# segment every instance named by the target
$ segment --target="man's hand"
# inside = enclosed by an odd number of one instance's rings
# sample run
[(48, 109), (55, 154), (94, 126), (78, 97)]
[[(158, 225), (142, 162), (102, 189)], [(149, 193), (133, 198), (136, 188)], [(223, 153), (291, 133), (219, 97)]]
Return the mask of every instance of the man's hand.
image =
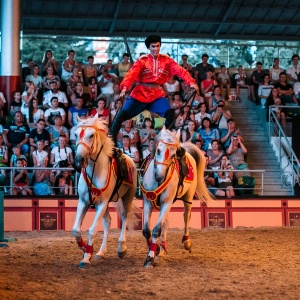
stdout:
[(120, 94), (120, 98), (124, 98), (124, 97), (126, 93), (126, 88), (124, 87), (121, 92)]
[(193, 84), (189, 86), (192, 88), (193, 88), (198, 92), (199, 92), (199, 88), (197, 84)]

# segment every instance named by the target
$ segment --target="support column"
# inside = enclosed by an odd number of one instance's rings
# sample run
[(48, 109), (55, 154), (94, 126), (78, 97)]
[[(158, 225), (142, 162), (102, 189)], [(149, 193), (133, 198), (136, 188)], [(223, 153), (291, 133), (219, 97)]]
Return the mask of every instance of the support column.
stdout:
[(10, 106), (10, 102), (12, 101), (13, 97), (12, 93), (16, 90), (21, 91), (20, 52), (20, 35), (21, 13), (21, 4), (20, 0), (1, 0), (1, 41), (0, 86), (0, 90), (4, 95), (7, 101), (6, 113), (9, 112)]

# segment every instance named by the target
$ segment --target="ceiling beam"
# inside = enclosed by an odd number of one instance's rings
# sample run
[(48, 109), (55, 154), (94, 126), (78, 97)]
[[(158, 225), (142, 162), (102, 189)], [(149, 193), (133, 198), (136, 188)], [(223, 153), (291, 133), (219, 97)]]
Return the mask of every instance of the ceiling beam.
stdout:
[(120, 9), (122, 2), (122, 0), (118, 0), (114, 13), (113, 19), (111, 25), (110, 24), (109, 34), (112, 34), (113, 31), (115, 26), (116, 22)]

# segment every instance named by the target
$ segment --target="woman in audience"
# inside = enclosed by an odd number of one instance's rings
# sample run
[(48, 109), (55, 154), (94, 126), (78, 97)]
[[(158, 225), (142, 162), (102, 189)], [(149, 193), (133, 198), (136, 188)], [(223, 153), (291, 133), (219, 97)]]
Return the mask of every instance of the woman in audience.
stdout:
[(62, 117), (59, 115), (58, 115), (54, 117), (54, 125), (47, 128), (50, 134), (50, 148), (52, 149), (57, 146), (59, 145), (59, 139), (61, 136), (65, 137), (67, 143), (69, 140), (69, 133), (68, 129), (64, 126), (62, 124)]
[(201, 93), (204, 98), (209, 99), (211, 96), (214, 90), (214, 86), (218, 84), (217, 83), (213, 78), (213, 70), (211, 69), (207, 69), (206, 74), (206, 79), (205, 79), (201, 81)]
[(218, 103), (220, 100), (224, 101), (224, 99), (222, 95), (221, 94), (221, 87), (219, 85), (215, 85), (214, 88), (212, 96), (209, 98), (208, 103), (208, 109), (209, 113), (213, 115), (217, 109)]
[(29, 107), (26, 111), (26, 118), (28, 126), (32, 129), (37, 127), (37, 121), (40, 119), (44, 119), (44, 112), (43, 110), (38, 108), (38, 100), (36, 99), (32, 99), (30, 102)]
[(59, 76), (54, 74), (54, 67), (52, 66), (48, 66), (46, 70), (46, 74), (43, 79), (43, 88), (44, 92), (51, 90), (51, 86), (50, 83), (54, 81), (55, 83), (56, 81), (57, 85), (58, 89), (60, 86), (60, 80)]
[(152, 120), (149, 118), (145, 118), (142, 127), (143, 128), (139, 130), (139, 134), (141, 151), (145, 150), (149, 145), (149, 142), (152, 137), (154, 139), (156, 135), (156, 131), (154, 130), (154, 126)]
[(205, 116), (206, 117), (210, 119), (212, 119), (212, 116), (205, 111), (207, 111), (207, 107), (205, 103), (200, 103), (200, 112), (195, 115), (196, 128), (198, 129), (201, 126), (202, 120)]
[(89, 78), (88, 85), (90, 93), (90, 101), (92, 104), (95, 100), (96, 101), (98, 94), (98, 89), (97, 80), (95, 76), (93, 76)]
[(12, 194), (15, 195), (19, 194), (19, 193), (23, 195), (32, 195), (32, 191), (29, 187), (29, 183), (28, 170), (24, 169), (26, 166), (23, 159), (19, 158), (16, 163), (16, 169), (13, 170), (12, 175), (12, 181), (13, 185), (12, 190)]
[(279, 67), (279, 58), (274, 58), (273, 65), (273, 67), (269, 69), (270, 82), (273, 84), (274, 84), (279, 81), (279, 77), (280, 73), (284, 71), (283, 69)]
[(247, 77), (243, 70), (243, 69), (242, 65), (239, 65), (238, 68), (238, 74), (235, 75), (236, 85), (236, 89), (237, 101), (240, 101), (240, 88), (247, 88), (248, 97), (249, 101), (251, 99), (250, 92), (250, 85), (246, 84)]
[(37, 89), (41, 89), (42, 87), (43, 80), (41, 76), (39, 74), (40, 70), (38, 65), (34, 65), (33, 68), (33, 74), (26, 76), (26, 81), (31, 81)]
[(122, 147), (120, 148), (123, 153), (131, 157), (135, 163), (138, 168), (139, 166), (140, 157), (139, 152), (136, 147), (132, 146), (131, 145), (131, 141), (129, 136), (127, 135), (123, 135), (122, 140)]
[(217, 109), (212, 118), (212, 122), (214, 123), (220, 134), (220, 136), (223, 136), (223, 132), (227, 132), (228, 127), (227, 122), (230, 118), (231, 120), (231, 113), (230, 111), (225, 109), (225, 101), (221, 100), (219, 100), (217, 105)]
[(196, 124), (195, 126), (195, 121), (191, 120), (189, 120), (187, 124), (187, 128), (186, 129), (182, 131), (182, 142), (190, 142), (194, 144), (195, 144), (196, 140), (197, 140), (201, 139), (200, 134), (197, 132), (195, 130)]
[(269, 74), (265, 74), (263, 78), (264, 82), (262, 85), (259, 85), (258, 90), (258, 95), (260, 99), (261, 105), (264, 109), (267, 97), (269, 96), (272, 89), (273, 89), (273, 85), (270, 85), (270, 78)]
[(177, 118), (176, 119), (175, 124), (175, 128), (176, 130), (181, 129), (183, 130), (187, 124), (188, 121), (190, 120), (195, 121), (195, 118), (193, 113), (191, 113), (190, 108), (190, 104), (186, 104), (180, 108), (180, 112)]
[(51, 50), (46, 50), (43, 57), (42, 64), (42, 75), (45, 76), (46, 76), (48, 68), (50, 68), (50, 66), (53, 70), (53, 74), (57, 74), (58, 70), (58, 65), (56, 60), (54, 59), (53, 54)]
[(210, 148), (211, 150), (211, 142), (213, 139), (220, 140), (220, 136), (218, 131), (216, 128), (212, 128), (212, 123), (210, 119), (206, 117), (205, 116), (202, 120), (201, 127), (198, 131), (203, 141), (203, 145), (202, 148), (205, 152), (206, 151)]
[(81, 82), (83, 86), (83, 80), (81, 72), (80, 72), (81, 70), (79, 66), (74, 66), (72, 69), (72, 73), (69, 79), (67, 89), (68, 95), (74, 94), (76, 85), (78, 82)]
[(62, 175), (57, 176), (55, 184), (58, 188), (56, 191), (56, 194), (63, 195), (73, 195), (73, 183), (70, 171), (64, 171), (63, 170)]
[(43, 140), (40, 140), (36, 142), (37, 146), (37, 149), (32, 152), (32, 157), (33, 165), (36, 166), (40, 166), (43, 162), (46, 157), (47, 159), (47, 164), (48, 162), (48, 152), (44, 151), (45, 143)]
[(29, 106), (32, 99), (37, 99), (38, 90), (36, 88), (33, 83), (34, 82), (29, 81), (25, 83), (25, 90), (22, 94), (22, 102), (21, 111), (23, 115), (26, 115), (26, 110)]
[(122, 137), (125, 135), (129, 136), (130, 140), (130, 145), (136, 147), (137, 147), (137, 143), (139, 142), (139, 137), (138, 130), (137, 130), (132, 126), (133, 122), (131, 119), (125, 121), (123, 126), (120, 130), (117, 137), (119, 146), (122, 147), (121, 141), (122, 143)]
[(219, 144), (218, 140), (212, 140), (211, 143), (211, 148), (213, 149), (209, 149), (207, 150), (208, 160), (208, 166), (212, 168), (213, 169), (220, 169), (221, 163), (221, 157), (225, 154), (223, 150), (219, 150)]
[(68, 57), (64, 61), (62, 65), (62, 72), (61, 79), (66, 83), (68, 83), (69, 80), (72, 75), (72, 70), (74, 66), (79, 66), (77, 62), (75, 60), (75, 51), (73, 50), (69, 50), (68, 53)]
[(103, 120), (108, 120), (110, 114), (109, 110), (105, 108), (106, 104), (106, 99), (101, 97), (101, 99), (100, 97), (97, 104), (97, 108), (92, 109), (91, 112), (91, 116), (95, 116), (97, 114), (99, 115), (97, 116)]

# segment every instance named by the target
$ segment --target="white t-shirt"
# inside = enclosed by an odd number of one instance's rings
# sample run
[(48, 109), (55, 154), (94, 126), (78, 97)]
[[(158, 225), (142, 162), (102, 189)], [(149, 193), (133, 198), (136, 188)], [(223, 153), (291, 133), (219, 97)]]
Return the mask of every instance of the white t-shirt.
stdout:
[(44, 115), (45, 117), (49, 117), (51, 114), (54, 115), (59, 115), (63, 116), (66, 115), (64, 109), (60, 108), (55, 109), (51, 108), (50, 108), (46, 110)]
[(271, 72), (272, 80), (279, 80), (279, 74), (284, 71), (283, 70), (282, 68), (277, 69), (271, 68), (269, 70), (270, 74)]
[[(36, 113), (33, 114), (33, 122), (37, 122), (38, 120), (42, 118), (43, 120), (44, 116), (44, 111), (40, 109), (38, 109)], [(25, 110), (25, 114), (27, 119), (29, 119), (29, 110), (28, 106)]]
[(43, 99), (43, 105), (48, 104), (51, 108), (51, 98), (53, 97), (57, 97), (59, 103), (68, 103), (68, 101), (65, 93), (60, 91), (59, 91), (56, 93), (52, 93), (52, 91), (49, 91), (45, 93)]
[[(114, 93), (113, 86), (114, 86), (114, 82), (111, 80), (104, 79), (104, 83), (106, 83), (106, 85), (102, 87), (101, 88), (101, 93), (106, 94), (112, 94)], [(117, 78), (117, 75), (113, 73), (109, 73), (109, 75), (114, 77)], [(102, 75), (97, 78), (98, 82), (102, 79), (103, 75)]]
[(245, 85), (245, 80), (247, 78), (246, 74), (242, 74), (242, 76), (239, 75), (241, 74), (236, 74), (235, 76), (235, 80), (240, 79), (242, 77), (244, 80), (238, 81), (235, 83), (238, 85)]
[(164, 84), (168, 93), (170, 93), (179, 92), (180, 90), (180, 86), (179, 81), (176, 80), (174, 84), (170, 84), (166, 82), (165, 84)]
[(68, 155), (73, 152), (72, 151), (71, 148), (67, 147), (66, 148), (62, 148), (62, 149), (57, 146), (58, 147), (54, 147), (51, 151), (51, 154), (54, 154), (54, 160), (55, 162), (59, 162), (59, 161), (68, 159)]
[(211, 114), (206, 113), (203, 115), (202, 116), (200, 111), (199, 114), (198, 112), (195, 116), (195, 122), (200, 124), (201, 127), (202, 118), (203, 119), (205, 117), (210, 118), (208, 119), (212, 120), (212, 118)]
[(34, 150), (36, 151), (33, 151), (32, 156), (35, 157), (38, 164), (39, 165), (41, 165), (43, 161), (47, 156), (48, 158), (48, 154), (47, 152), (43, 150), (40, 153), (38, 150)]
[(299, 74), (300, 70), (300, 67), (297, 66), (297, 68), (294, 68), (294, 66), (291, 67), (287, 69), (287, 74), (290, 74), (292, 78), (294, 78), (296, 80), (298, 79), (297, 74)]
[(270, 93), (274, 86), (272, 85), (267, 85), (269, 86), (264, 85), (260, 85), (258, 89), (258, 96), (262, 95), (263, 96), (267, 97), (271, 94)]
[(294, 90), (294, 94), (297, 96), (299, 96), (300, 88), (300, 82), (295, 82), (293, 89)]

